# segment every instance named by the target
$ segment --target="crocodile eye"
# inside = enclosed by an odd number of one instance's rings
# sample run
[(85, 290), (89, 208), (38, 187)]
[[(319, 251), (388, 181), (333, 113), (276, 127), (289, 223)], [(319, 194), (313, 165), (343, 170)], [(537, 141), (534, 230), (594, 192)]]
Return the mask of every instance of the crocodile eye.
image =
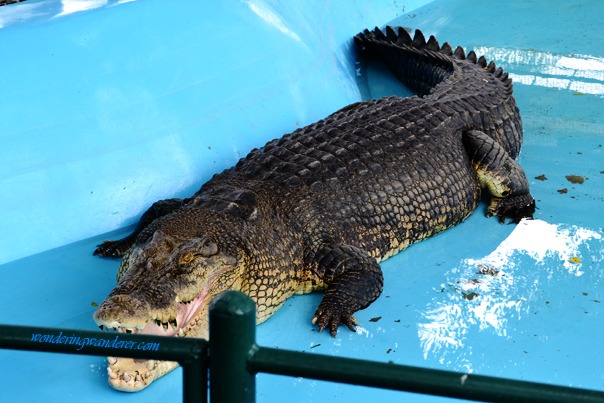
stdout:
[(195, 255), (192, 251), (188, 250), (186, 251), (180, 255), (178, 263), (181, 267), (182, 266), (189, 264), (195, 257)]
[(200, 254), (205, 257), (210, 257), (217, 254), (218, 252), (218, 245), (210, 240), (206, 238), (203, 242), (200, 249)]
[(188, 245), (186, 250), (182, 252), (178, 258), (178, 263), (181, 267), (187, 265), (195, 259), (200, 257), (207, 258), (218, 254), (218, 245), (206, 237), (205, 237), (200, 240), (199, 239), (194, 241)]

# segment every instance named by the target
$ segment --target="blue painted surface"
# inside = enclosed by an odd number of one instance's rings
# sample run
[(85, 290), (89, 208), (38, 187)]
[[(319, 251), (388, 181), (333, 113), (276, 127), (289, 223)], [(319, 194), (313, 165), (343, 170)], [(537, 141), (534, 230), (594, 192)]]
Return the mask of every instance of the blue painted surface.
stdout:
[[(0, 162), (0, 211), (4, 211), (0, 228), (0, 244), (13, 246), (0, 248), (0, 264), (135, 223), (152, 199), (189, 195), (214, 173), (229, 167), (253, 148), (271, 139), (315, 121), (360, 98), (350, 57), (351, 37), (362, 27), (391, 19), (400, 14), (404, 7), (382, 1), (371, 7), (360, 2), (302, 2), (282, 4), (258, 0), (227, 2), (187, 2), (167, 8), (162, 2), (152, 0), (122, 4), (114, 2), (103, 8), (57, 16), (74, 8), (74, 1), (31, 1), (0, 8), (2, 73), (0, 77)], [(427, 0), (406, 1), (408, 8)], [(31, 21), (21, 23), (18, 19), (31, 14)], [(104, 4), (100, 1), (79, 3)]]
[[(360, 29), (390, 22), (421, 29), (453, 44), (480, 50), (514, 75), (516, 98), (524, 119), (525, 141), (520, 159), (539, 205), (535, 221), (515, 228), (483, 217), (482, 208), (461, 225), (418, 245), (384, 263), (385, 287), (382, 298), (356, 316), (361, 325), (357, 334), (342, 329), (336, 338), (315, 332), (309, 321), (321, 295), (296, 296), (257, 330), (260, 344), (322, 354), (370, 359), (604, 390), (603, 249), (604, 154), (604, 45), (602, 41), (604, 2), (567, 1), (553, 8), (549, 2), (510, 1), (503, 5), (463, 0), (437, 1), (411, 12), (419, 3), (371, 5), (339, 2), (282, 5), (258, 1), (206, 5), (199, 1), (166, 10), (159, 1), (146, 0), (51, 18), (62, 10), (52, 2), (26, 2), (31, 18), (15, 24), (0, 7), (0, 55), (2, 62), (0, 101), (0, 255), (2, 283), (0, 323), (94, 329), (92, 303), (100, 303), (113, 286), (118, 261), (93, 258), (90, 251), (103, 239), (120, 237), (152, 201), (174, 195), (188, 195), (213, 174), (229, 166), (254, 146), (318, 119), (359, 98), (349, 38)], [(181, 399), (180, 369), (135, 395), (113, 391), (107, 385), (103, 358), (0, 351), (0, 385), (9, 401), (153, 401)], [(259, 375), (258, 402), (295, 401), (435, 401), (443, 399), (274, 376)], [(378, 70), (368, 71), (371, 97), (396, 92)], [(481, 266), (496, 269), (496, 276), (478, 274)], [(583, 184), (569, 182), (569, 175), (583, 178)], [(120, 227), (112, 234), (97, 235)]]

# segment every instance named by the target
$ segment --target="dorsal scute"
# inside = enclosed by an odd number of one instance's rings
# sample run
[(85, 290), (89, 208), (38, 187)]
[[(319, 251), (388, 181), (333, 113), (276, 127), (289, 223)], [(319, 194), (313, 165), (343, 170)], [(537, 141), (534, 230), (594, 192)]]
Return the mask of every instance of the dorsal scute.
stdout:
[(495, 73), (496, 69), (496, 66), (494, 62), (492, 61), (488, 64), (487, 68), (488, 70), (491, 74)]
[(413, 44), (415, 48), (421, 49), (425, 47), (426, 45), (426, 41), (424, 35), (419, 29), (415, 31), (415, 34), (413, 40)]
[(398, 35), (394, 30), (392, 27), (388, 26), (386, 28), (386, 36), (389, 41), (393, 43), (396, 43), (398, 40)]
[(377, 39), (384, 40), (388, 39), (387, 38), (383, 31), (377, 27), (375, 27), (373, 31), (373, 33)]
[(487, 62), (485, 57), (483, 56), (479, 56), (481, 57), (477, 60), (477, 64), (482, 67), (484, 68), (487, 67)]
[(412, 45), (413, 41), (408, 31), (402, 27), (398, 27), (398, 37), (397, 44), (403, 44), (408, 46)]
[(460, 46), (459, 46), (455, 49), (454, 54), (454, 56), (459, 59), (464, 60), (466, 59), (466, 57), (464, 49)]
[(440, 52), (448, 56), (452, 56), (453, 55), (453, 51), (451, 45), (447, 42), (445, 42), (442, 46), (440, 50)]
[[(465, 51), (463, 47), (459, 46), (454, 49), (447, 41), (441, 46), (434, 35), (430, 35), (427, 41), (424, 33), (420, 30), (413, 31), (402, 27), (395, 27), (387, 26), (382, 29), (376, 27), (372, 31), (366, 30), (355, 37), (355, 41), (363, 49), (369, 46), (381, 52), (392, 52), (388, 61), (398, 78), (418, 95), (422, 96), (430, 93), (433, 88), (446, 78), (454, 70), (455, 60), (467, 61), (489, 73), (507, 86), (511, 85), (511, 80), (502, 68), (498, 67), (492, 62), (488, 62), (484, 56), (478, 56), (474, 50)], [(422, 70), (424, 75), (428, 72), (430, 78), (427, 80), (412, 76), (414, 74), (419, 74), (420, 70), (413, 66), (418, 65), (433, 65)], [(407, 66), (398, 71), (402, 59), (398, 57), (392, 57), (397, 52), (403, 52)], [(399, 50), (386, 50), (397, 46)], [(408, 72), (413, 72), (410, 77)]]
[(440, 51), (440, 46), (436, 38), (432, 35), (431, 35), (426, 45), (426, 47), (428, 50), (435, 51)]

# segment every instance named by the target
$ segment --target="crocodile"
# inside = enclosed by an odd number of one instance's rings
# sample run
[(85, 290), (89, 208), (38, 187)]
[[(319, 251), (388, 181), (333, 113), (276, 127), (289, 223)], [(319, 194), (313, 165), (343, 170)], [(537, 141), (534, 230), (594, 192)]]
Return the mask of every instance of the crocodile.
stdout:
[[(208, 338), (208, 308), (211, 301), (225, 290), (237, 290), (250, 296), (257, 305), (257, 324), (267, 320), (291, 295), (321, 291), (324, 295), (311, 321), (321, 331), (327, 328), (334, 337), (340, 325), (356, 330), (355, 312), (369, 306), (382, 293), (383, 277), (379, 263), (411, 245), (464, 221), (478, 206), (484, 189), (491, 195), (485, 215), (496, 216), (502, 222), (533, 218), (535, 205), (526, 176), (516, 160), (522, 143), (522, 121), (512, 93), (512, 82), (507, 73), (481, 56), (439, 42), (418, 30), (412, 35), (403, 28), (365, 30), (353, 38), (361, 55), (382, 59), (394, 75), (417, 95), (407, 98), (392, 96), (352, 104), (315, 123), (299, 129), (250, 152), (233, 167), (215, 175), (190, 198), (156, 201), (142, 216), (134, 231), (124, 239), (101, 243), (93, 254), (104, 256), (123, 256), (117, 275), (118, 284), (93, 315), (101, 329), (168, 336)], [(126, 391), (138, 391), (177, 366), (175, 362), (108, 357), (109, 382), (114, 388)]]

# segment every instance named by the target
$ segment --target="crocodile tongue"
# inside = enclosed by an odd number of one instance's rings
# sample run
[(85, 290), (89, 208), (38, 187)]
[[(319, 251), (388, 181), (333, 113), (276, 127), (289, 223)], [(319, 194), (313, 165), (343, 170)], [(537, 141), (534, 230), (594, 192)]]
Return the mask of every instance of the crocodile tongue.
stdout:
[[(189, 337), (208, 339), (209, 335), (208, 310), (209, 303), (220, 293), (233, 288), (231, 276), (227, 276), (232, 269), (234, 263), (217, 254), (218, 263), (203, 280), (192, 284), (202, 285), (194, 291), (190, 288), (182, 288), (174, 287), (173, 291), (176, 295), (170, 302), (155, 293), (160, 286), (144, 288), (125, 277), (119, 285), (100, 306), (94, 314), (94, 320), (102, 327), (113, 328), (120, 332), (125, 332), (149, 335)], [(113, 388), (124, 391), (135, 391), (143, 389), (158, 378), (177, 367), (177, 363), (169, 361), (143, 360), (110, 357), (108, 367), (109, 383)]]
[[(98, 314), (95, 313), (95, 320), (102, 326), (109, 328), (114, 328), (121, 333), (125, 332), (149, 335), (208, 338), (208, 319), (207, 308), (209, 301), (208, 290), (204, 289), (193, 301), (177, 303), (175, 320), (165, 322), (149, 317), (144, 326), (140, 326), (141, 321), (134, 318), (124, 321), (109, 320), (110, 316), (107, 314), (119, 308), (122, 313), (128, 309), (118, 306), (111, 305), (117, 301), (122, 302), (128, 299), (120, 298), (107, 301), (107, 309), (99, 309)], [(179, 363), (170, 361), (145, 360), (126, 358), (108, 357), (108, 379), (110, 386), (120, 391), (133, 392), (143, 389), (154, 381), (177, 367)]]
[(147, 321), (146, 325), (141, 329), (134, 328), (133, 332), (148, 335), (175, 336), (183, 337), (188, 335), (191, 330), (191, 326), (189, 326), (194, 319), (202, 320), (196, 316), (207, 315), (203, 308), (207, 307), (207, 291), (204, 291), (191, 301), (186, 303), (179, 303), (176, 309), (176, 319), (167, 323), (152, 319)]
[[(125, 358), (108, 357), (108, 379), (110, 386), (120, 391), (133, 392), (143, 389), (155, 380), (176, 368), (179, 363), (170, 361), (144, 360)], [(179, 303), (177, 310), (176, 327), (163, 323), (157, 324), (156, 320), (148, 320), (147, 324), (141, 329), (134, 328), (131, 332), (141, 334), (167, 336), (187, 336), (207, 338), (208, 330), (207, 305), (207, 293), (203, 293), (189, 303)], [(124, 328), (120, 328), (120, 332), (126, 331)]]

